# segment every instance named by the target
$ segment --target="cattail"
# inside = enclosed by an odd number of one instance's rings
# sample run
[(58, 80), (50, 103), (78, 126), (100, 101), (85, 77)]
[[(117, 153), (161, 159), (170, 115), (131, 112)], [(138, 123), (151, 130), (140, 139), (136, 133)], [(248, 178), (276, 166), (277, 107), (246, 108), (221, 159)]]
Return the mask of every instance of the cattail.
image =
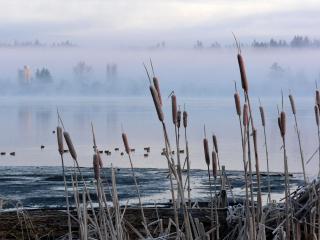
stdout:
[(209, 151), (208, 140), (205, 138), (203, 139), (204, 151), (206, 164), (209, 166), (210, 164), (210, 158)]
[(261, 118), (262, 125), (264, 128), (265, 124), (265, 117), (264, 110), (262, 106), (259, 107)]
[(172, 114), (173, 124), (176, 125), (177, 123), (177, 102), (175, 94), (172, 94), (171, 98), (172, 106)]
[(217, 155), (215, 151), (212, 151), (212, 167), (213, 177), (216, 178), (217, 176)]
[(319, 126), (319, 109), (317, 105), (314, 106), (315, 116), (317, 126)]
[(235, 101), (236, 111), (239, 117), (240, 115), (241, 117), (241, 110), (240, 97), (238, 93), (235, 93), (234, 96)]
[(94, 176), (96, 180), (100, 179), (100, 169), (99, 162), (99, 158), (97, 154), (94, 154), (93, 157), (93, 162)]
[(157, 91), (154, 86), (150, 86), (150, 90), (153, 100), (156, 110), (159, 120), (162, 122), (164, 121), (164, 117), (162, 109), (159, 98)]
[(61, 156), (64, 152), (63, 141), (63, 135), (62, 131), (63, 132), (61, 127), (59, 125), (57, 128), (57, 138), (58, 146), (58, 150)]
[(68, 132), (63, 132), (64, 137), (68, 147), (69, 151), (71, 155), (74, 160), (77, 160), (77, 155), (75, 150), (70, 136)]
[(248, 112), (248, 108), (247, 104), (244, 104), (243, 109), (243, 124), (244, 126), (248, 126), (249, 122)]
[(319, 108), (320, 106), (320, 95), (319, 90), (316, 90), (316, 103), (318, 106)]
[(125, 148), (126, 153), (129, 154), (130, 154), (130, 147), (129, 146), (127, 137), (125, 133), (123, 133), (122, 136), (123, 141)]
[(281, 128), (281, 120), (279, 115), (278, 120), (278, 126), (281, 134), (282, 131)]
[(184, 111), (183, 114), (183, 122), (184, 128), (187, 128), (187, 125), (188, 115), (186, 111)]
[(217, 138), (215, 134), (213, 134), (212, 139), (213, 137), (213, 142), (214, 148), (216, 153), (218, 153), (218, 149)]
[(157, 78), (155, 77), (153, 77), (153, 83), (158, 95), (160, 105), (162, 106), (162, 99), (160, 89), (159, 83)]
[(281, 130), (281, 134), (283, 138), (285, 136), (286, 128), (286, 116), (284, 111), (282, 111), (280, 115), (280, 120)]
[(293, 114), (296, 114), (296, 109), (294, 100), (292, 95), (290, 93), (289, 97), (292, 110)]
[(181, 112), (182, 111), (178, 110), (177, 115), (177, 127), (180, 128), (181, 122)]
[(97, 158), (99, 163), (99, 167), (102, 168), (103, 168), (103, 162), (99, 151), (97, 151), (96, 154), (97, 154)]
[(241, 54), (239, 54), (237, 55), (239, 67), (240, 71), (242, 87), (245, 92), (248, 93), (248, 83), (246, 75), (245, 66), (244, 61)]
[(253, 135), (252, 133), (253, 137), (254, 149), (257, 149), (257, 133), (256, 129), (253, 129)]

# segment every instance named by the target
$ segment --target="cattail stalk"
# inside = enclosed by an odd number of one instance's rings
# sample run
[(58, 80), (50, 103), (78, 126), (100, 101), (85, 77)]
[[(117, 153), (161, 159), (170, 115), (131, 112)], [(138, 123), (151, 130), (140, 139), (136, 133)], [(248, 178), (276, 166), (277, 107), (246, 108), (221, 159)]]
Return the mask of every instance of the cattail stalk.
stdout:
[(139, 188), (135, 174), (135, 173), (131, 157), (129, 144), (128, 142), (127, 135), (124, 133), (122, 133), (122, 139), (124, 144), (125, 150), (128, 156), (130, 163), (131, 170), (132, 174), (132, 178), (133, 178), (135, 184), (136, 190), (138, 196), (140, 208), (141, 209), (141, 213), (145, 229), (149, 237), (150, 235), (151, 237), (150, 231), (149, 233), (147, 222), (145, 216), (141, 199), (141, 196)]
[(269, 162), (269, 157), (267, 141), (266, 130), (266, 126), (265, 115), (264, 108), (263, 108), (260, 103), (259, 111), (260, 110), (261, 121), (262, 123), (264, 135), (264, 142), (267, 165), (267, 169), (268, 183), (268, 202), (271, 203), (271, 186), (270, 179)]
[(292, 112), (294, 116), (295, 126), (295, 128), (297, 135), (299, 146), (301, 162), (303, 173), (304, 179), (304, 183), (307, 184), (307, 180), (305, 170), (305, 166), (303, 153), (301, 139), (300, 132), (297, 121), (296, 112), (296, 108), (293, 96), (290, 94), (289, 93), (289, 98), (292, 110)]
[(218, 199), (217, 192), (217, 187), (216, 183), (217, 173), (217, 166), (218, 162), (217, 157), (217, 153), (214, 151), (212, 151), (212, 172), (214, 179), (214, 184), (215, 198), (214, 196), (215, 202), (215, 211), (216, 229), (216, 239), (220, 239), (219, 226), (219, 218), (217, 208), (218, 208), (218, 204), (217, 197)]
[(183, 123), (184, 129), (185, 143), (186, 153), (186, 157), (185, 161), (187, 165), (187, 180), (186, 178), (187, 183), (188, 201), (188, 207), (191, 208), (191, 196), (190, 179), (190, 167), (189, 150), (188, 144), (187, 131), (187, 121), (188, 115), (186, 111), (184, 109), (183, 114)]
[(319, 108), (317, 105), (313, 108), (315, 108), (315, 117), (317, 126), (318, 140), (318, 145), (319, 161), (318, 159), (319, 163), (318, 178), (320, 177), (320, 132), (319, 117)]
[(58, 126), (56, 131), (57, 135), (58, 151), (60, 155), (62, 167), (63, 178), (64, 182), (65, 194), (67, 208), (68, 222), (69, 240), (72, 240), (72, 236), (71, 221), (70, 210), (69, 197), (66, 179), (65, 168), (64, 163), (63, 152), (64, 154), (63, 139), (63, 131), (61, 127), (59, 126)]
[(290, 202), (289, 199), (290, 194), (289, 191), (289, 182), (288, 165), (287, 160), (285, 135), (286, 131), (286, 115), (284, 111), (281, 111), (280, 116), (278, 119), (279, 129), (280, 127), (280, 133), (282, 138), (283, 146), (284, 167), (285, 181), (285, 204), (286, 224), (286, 238), (289, 239), (290, 239), (290, 230), (289, 211)]

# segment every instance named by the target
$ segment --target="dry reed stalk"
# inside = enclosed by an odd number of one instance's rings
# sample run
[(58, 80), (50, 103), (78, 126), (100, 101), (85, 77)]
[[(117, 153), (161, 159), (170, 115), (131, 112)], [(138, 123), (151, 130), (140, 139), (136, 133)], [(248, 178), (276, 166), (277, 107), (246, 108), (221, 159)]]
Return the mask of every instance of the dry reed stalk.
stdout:
[(219, 226), (219, 218), (217, 209), (218, 205), (217, 200), (217, 188), (216, 184), (217, 172), (217, 165), (218, 161), (217, 159), (217, 155), (215, 151), (212, 151), (212, 172), (214, 179), (214, 184), (215, 198), (214, 196), (215, 202), (215, 212), (216, 230), (216, 239), (220, 239)]
[[(213, 200), (212, 187), (210, 173), (210, 159), (209, 148), (208, 141), (205, 137), (203, 140), (204, 151), (205, 161), (207, 166), (207, 170), (209, 183), (210, 196), (211, 204), (210, 208), (211, 210), (211, 228), (213, 228)], [(214, 233), (212, 233), (212, 238), (214, 238)], [(205, 134), (206, 136), (206, 133)]]
[(62, 166), (63, 179), (64, 181), (65, 195), (67, 208), (68, 222), (68, 227), (69, 237), (68, 235), (69, 240), (73, 240), (72, 239), (71, 220), (70, 211), (69, 197), (67, 185), (66, 178), (64, 162), (63, 153), (64, 153), (63, 140), (63, 131), (61, 127), (59, 126), (58, 126), (56, 131), (57, 135), (58, 150), (60, 155)]
[[(177, 156), (177, 171), (180, 182), (182, 183), (182, 173), (181, 166), (180, 155), (179, 138), (180, 138), (179, 134), (178, 119), (178, 115), (177, 100), (176, 96), (173, 91), (173, 94), (171, 95), (172, 111), (172, 118), (175, 130), (176, 146)], [(180, 120), (181, 118), (181, 113), (180, 115)], [(179, 124), (180, 126), (180, 123)]]
[(319, 163), (318, 178), (320, 177), (320, 132), (319, 117), (319, 108), (316, 104), (314, 108), (315, 110), (315, 117), (317, 126), (318, 140), (318, 146), (319, 160), (318, 158)]
[(271, 203), (271, 188), (270, 179), (269, 162), (269, 157), (267, 141), (266, 131), (266, 127), (265, 114), (264, 109), (260, 102), (259, 111), (260, 109), (261, 122), (263, 127), (264, 137), (264, 141), (265, 151), (267, 163), (267, 167), (268, 185), (268, 203)]
[(185, 140), (186, 155), (187, 171), (187, 182), (188, 200), (188, 207), (191, 208), (191, 196), (190, 179), (190, 166), (189, 151), (188, 142), (187, 133), (187, 129), (188, 115), (186, 110), (184, 110), (183, 113), (183, 121)]
[(286, 115), (284, 111), (281, 111), (280, 116), (278, 119), (279, 128), (282, 139), (283, 144), (284, 160), (284, 164), (285, 184), (285, 205), (286, 225), (286, 239), (290, 239), (290, 229), (289, 212), (290, 207), (289, 194), (290, 196), (289, 189), (289, 182), (288, 167), (286, 151), (286, 143), (285, 139), (286, 127)]
[(256, 167), (256, 174), (258, 189), (257, 199), (258, 205), (258, 214), (259, 218), (261, 217), (262, 213), (262, 200), (260, 184), (260, 176), (259, 163), (257, 153), (257, 147), (258, 149), (257, 142), (257, 133), (256, 129), (254, 129), (252, 135), (253, 133), (253, 142), (255, 151)]
[(292, 112), (294, 116), (295, 124), (295, 128), (297, 135), (299, 146), (301, 162), (303, 173), (305, 186), (307, 183), (307, 179), (305, 171), (305, 167), (303, 151), (302, 147), (300, 131), (298, 125), (296, 114), (296, 108), (293, 96), (290, 94), (289, 93), (289, 98), (292, 110)]
[(139, 188), (135, 173), (131, 157), (129, 144), (128, 142), (127, 135), (124, 133), (122, 133), (122, 138), (126, 153), (127, 153), (130, 163), (131, 170), (133, 179), (135, 184), (136, 190), (137, 193), (142, 216), (144, 227), (146, 231), (148, 237), (152, 236), (151, 235), (148, 229), (147, 220), (146, 220), (143, 208), (140, 191)]

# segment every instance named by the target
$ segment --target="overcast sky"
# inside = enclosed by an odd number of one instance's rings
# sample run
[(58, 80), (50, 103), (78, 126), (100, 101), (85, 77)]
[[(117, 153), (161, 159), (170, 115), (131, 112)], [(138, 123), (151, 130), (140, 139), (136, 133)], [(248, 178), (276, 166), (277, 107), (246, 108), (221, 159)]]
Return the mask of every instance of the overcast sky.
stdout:
[(320, 0), (298, 0), (188, 0), (73, 0), (0, 0), (0, 41), (27, 40), (38, 39), (44, 41), (59, 41), (68, 39), (82, 45), (93, 41), (98, 44), (118, 45), (122, 46), (129, 45), (150, 44), (163, 40), (174, 45), (178, 43), (192, 43), (198, 39), (209, 42), (217, 41), (231, 43), (232, 39), (231, 32), (235, 32), (241, 39), (250, 41), (254, 39), (263, 40), (272, 37), (289, 39), (295, 34), (303, 34), (308, 35), (312, 38), (320, 36), (318, 31), (320, 23)]

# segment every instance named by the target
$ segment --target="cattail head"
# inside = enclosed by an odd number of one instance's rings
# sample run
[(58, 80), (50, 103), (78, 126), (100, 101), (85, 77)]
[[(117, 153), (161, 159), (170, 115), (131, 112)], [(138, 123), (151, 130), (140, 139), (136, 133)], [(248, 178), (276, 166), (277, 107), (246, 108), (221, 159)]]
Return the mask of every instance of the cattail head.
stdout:
[(283, 110), (280, 114), (280, 122), (281, 127), (280, 129), (282, 138), (283, 136), (284, 138), (286, 131), (286, 116), (284, 111)]
[(265, 126), (265, 117), (264, 110), (262, 106), (259, 107), (261, 118), (262, 126)]
[(99, 158), (97, 154), (94, 154), (93, 157), (93, 162), (94, 176), (96, 180), (100, 179), (100, 169)]
[(257, 149), (257, 131), (254, 127), (253, 132), (253, 137), (254, 149)]
[(218, 152), (218, 147), (217, 138), (215, 134), (214, 133), (212, 137), (213, 141), (214, 149), (217, 154)]
[(241, 116), (241, 110), (240, 97), (238, 93), (235, 93), (234, 95), (236, 110), (238, 116)]
[(103, 168), (103, 162), (99, 151), (97, 149), (96, 153), (98, 160), (100, 169), (101, 168)]
[(242, 87), (244, 91), (244, 92), (248, 93), (248, 83), (246, 74), (244, 61), (241, 54), (238, 54), (237, 57), (240, 71)]
[(126, 153), (129, 154), (130, 154), (130, 149), (127, 137), (128, 136), (124, 133), (122, 133), (122, 137)]
[(248, 105), (246, 104), (244, 104), (243, 109), (243, 124), (246, 128), (249, 124), (249, 118), (248, 109)]
[(317, 105), (314, 106), (315, 113), (315, 117), (317, 126), (319, 126), (319, 109)]
[(174, 93), (171, 95), (172, 109), (172, 114), (173, 124), (176, 125), (177, 123), (177, 103), (176, 96)]
[(154, 86), (150, 86), (150, 90), (153, 100), (156, 110), (159, 120), (162, 122), (164, 121), (164, 116), (160, 102), (159, 97), (157, 91)]
[(183, 122), (184, 128), (187, 128), (188, 115), (186, 111), (183, 111)]
[(63, 140), (63, 132), (61, 127), (59, 125), (57, 128), (57, 138), (58, 146), (58, 150), (61, 155), (64, 153)]
[(320, 94), (319, 90), (316, 90), (316, 103), (318, 106), (319, 108), (320, 106)]
[(206, 164), (209, 166), (210, 164), (210, 159), (209, 150), (208, 141), (205, 137), (203, 140), (204, 152)]
[(177, 127), (180, 128), (181, 124), (181, 112), (182, 111), (178, 110), (177, 115)]
[(70, 153), (73, 159), (76, 160), (77, 160), (77, 155), (75, 150), (70, 136), (68, 132), (63, 132), (64, 137)]
[(292, 110), (293, 114), (296, 114), (296, 109), (294, 100), (292, 95), (290, 94), (289, 93), (289, 98)]
[(217, 176), (217, 153), (214, 151), (212, 151), (212, 167), (213, 177), (216, 178)]
[(153, 83), (158, 95), (160, 105), (162, 106), (162, 99), (160, 89), (159, 82), (157, 78), (155, 77), (153, 77)]

